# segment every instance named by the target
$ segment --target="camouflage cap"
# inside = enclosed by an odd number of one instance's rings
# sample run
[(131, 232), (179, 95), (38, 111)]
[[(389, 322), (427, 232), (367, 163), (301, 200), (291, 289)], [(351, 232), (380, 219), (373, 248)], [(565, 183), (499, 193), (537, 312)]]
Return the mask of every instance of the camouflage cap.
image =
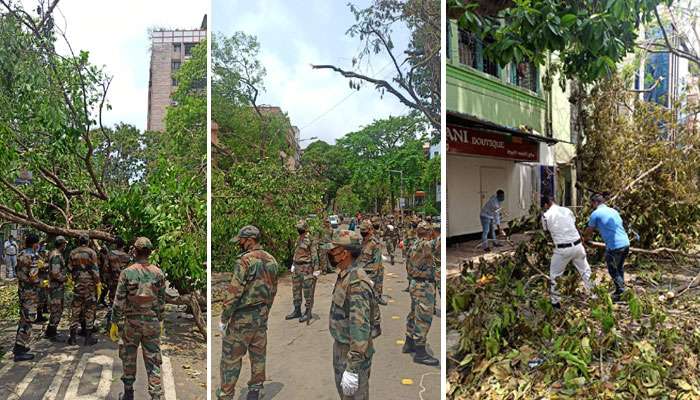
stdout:
[(435, 223), (432, 223), (432, 229), (435, 230), (440, 231), (441, 227), (441, 224), (437, 222), (433, 222)]
[(60, 235), (56, 237), (54, 241), (55, 245), (59, 245), (67, 243), (67, 241), (64, 236), (60, 236)]
[(338, 230), (333, 236), (331, 243), (326, 244), (321, 247), (327, 250), (330, 250), (337, 247), (343, 247), (348, 248), (357, 247), (361, 247), (361, 236), (354, 231), (346, 230)]
[(381, 223), (381, 218), (379, 216), (375, 216), (371, 218), (371, 220), (372, 224), (377, 224)]
[(295, 226), (297, 230), (308, 230), (308, 224), (305, 219), (300, 219)]
[(151, 250), (152, 248), (152, 244), (150, 240), (148, 238), (144, 237), (138, 237), (135, 242), (134, 245), (135, 248), (140, 250), (143, 249), (147, 249)]
[(240, 229), (239, 233), (232, 240), (234, 243), (239, 241), (242, 238), (253, 238), (257, 240), (260, 238), (260, 232), (258, 228), (252, 225), (247, 225)]
[(370, 220), (364, 219), (360, 224), (360, 230), (361, 232), (365, 232), (369, 231), (372, 227), (372, 222), (371, 224)]

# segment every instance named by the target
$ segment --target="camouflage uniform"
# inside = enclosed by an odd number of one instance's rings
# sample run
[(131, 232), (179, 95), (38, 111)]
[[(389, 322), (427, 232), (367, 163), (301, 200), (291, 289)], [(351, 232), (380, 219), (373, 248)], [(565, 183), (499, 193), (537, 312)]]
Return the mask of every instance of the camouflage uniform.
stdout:
[[(123, 365), (123, 374), (121, 379), (126, 390), (132, 387), (136, 377), (138, 348), (141, 344), (145, 366), (148, 377), (148, 391), (152, 399), (160, 399), (162, 394), (161, 379), (161, 354), (160, 343), (161, 325), (164, 317), (165, 301), (165, 276), (159, 267), (149, 263), (147, 259), (137, 259), (134, 264), (123, 270), (119, 278), (111, 319), (122, 333), (119, 345), (119, 356)], [(138, 238), (134, 246), (138, 249), (151, 248), (151, 242), (145, 238)]]
[(32, 330), (32, 322), (36, 317), (39, 298), (39, 287), (40, 283), (38, 267), (37, 264), (40, 259), (39, 255), (31, 248), (26, 248), (19, 253), (17, 262), (16, 271), (18, 282), (18, 295), (20, 306), (19, 321), (15, 343), (15, 348), (19, 347), (28, 351), (30, 343)]
[(54, 328), (58, 326), (60, 322), (64, 308), (64, 299), (65, 291), (64, 287), (67, 280), (67, 271), (63, 255), (58, 249), (54, 249), (49, 255), (49, 287), (50, 311), (49, 326)]
[(333, 233), (333, 229), (329, 226), (324, 225), (322, 231), (320, 240), (319, 253), (319, 261), (321, 270), (327, 272), (333, 272), (328, 260), (327, 251), (324, 247), (331, 242)]
[[(302, 293), (305, 300), (305, 306), (308, 310), (312, 305), (313, 300), (312, 296), (313, 287), (316, 278), (312, 275), (318, 267), (318, 262), (317, 253), (308, 231), (298, 237), (293, 257), (293, 262), (295, 270), (292, 276), (293, 303), (295, 308), (300, 307), (302, 302)], [(297, 227), (306, 226), (300, 222)]]
[(131, 261), (131, 256), (127, 253), (121, 250), (113, 250), (109, 252), (107, 259), (107, 270), (105, 276), (107, 280), (102, 282), (109, 288), (109, 295), (110, 305), (113, 305), (116, 293), (116, 289), (118, 284), (121, 273)]
[(81, 316), (84, 318), (86, 330), (92, 331), (94, 324), (97, 299), (96, 286), (100, 281), (97, 255), (95, 251), (86, 246), (80, 246), (70, 252), (69, 259), (70, 267), (74, 285), (74, 295), (71, 304), (71, 323), (70, 328), (72, 336), (80, 325)]
[(98, 262), (100, 279), (103, 284), (101, 298), (97, 301), (103, 305), (108, 294), (112, 299), (114, 296), (109, 289), (111, 288), (110, 282), (109, 259), (109, 252), (106, 246), (104, 246), (99, 249), (98, 256)]
[[(379, 310), (374, 295), (371, 280), (366, 274), (357, 260), (353, 260), (352, 264), (346, 269), (339, 271), (337, 280), (333, 289), (329, 320), (329, 332), (334, 339), (333, 352), (333, 364), (336, 386), (338, 392), (342, 400), (364, 400), (369, 399), (369, 382), (372, 359), (374, 352), (373, 339), (379, 336), (381, 330), (379, 324)], [(344, 396), (341, 386), (342, 376), (345, 371), (357, 374), (359, 378), (359, 388), (353, 396)], [(350, 231), (344, 230), (339, 232), (331, 246), (360, 246), (360, 240), (357, 234)]]
[(393, 229), (389, 229), (386, 225), (383, 234), (383, 239), (386, 246), (388, 255), (390, 256), (391, 264), (394, 265), (395, 250), (400, 237), (399, 231), (397, 226), (392, 223), (394, 222), (390, 220), (387, 225), (392, 225)]
[[(437, 239), (427, 239), (422, 233), (410, 249), (410, 256), (407, 266), (410, 282), (409, 291), (411, 299), (411, 308), (407, 317), (406, 330), (407, 345), (405, 349), (409, 347), (414, 347), (416, 354), (413, 358), (428, 357), (425, 352), (425, 348), (428, 332), (430, 328), (434, 311), (436, 295), (435, 279), (436, 275), (436, 268), (434, 256), (436, 249)], [(418, 232), (424, 232), (429, 233), (433, 228), (423, 221), (418, 228)]]
[[(371, 235), (363, 237), (362, 248), (362, 252), (357, 261), (374, 283), (374, 290), (377, 296), (381, 297), (383, 293), (383, 286), (384, 268), (382, 262), (382, 249), (380, 241), (378, 237), (374, 232)], [(361, 232), (367, 232), (371, 227), (368, 221), (363, 221), (360, 227)]]
[(40, 284), (37, 289), (38, 297), (37, 311), (38, 317), (37, 316), (38, 322), (42, 322), (46, 321), (42, 313), (49, 313), (49, 308), (50, 302), (48, 282), (49, 281), (48, 254), (45, 247), (43, 247), (38, 251), (39, 259), (37, 262)]
[[(263, 250), (260, 245), (256, 244), (240, 255), (233, 272), (231, 283), (225, 295), (221, 320), (226, 326), (225, 334), (222, 340), (222, 356), (220, 366), (221, 386), (217, 392), (217, 398), (227, 400), (234, 399), (235, 387), (240, 374), (243, 356), (248, 352), (251, 365), (251, 378), (247, 385), (251, 391), (261, 391), (266, 376), (265, 372), (267, 337), (267, 322), (277, 289), (278, 264), (272, 255)], [(237, 243), (239, 238), (252, 238), (259, 239), (259, 230), (252, 226), (245, 226), (234, 239)]]

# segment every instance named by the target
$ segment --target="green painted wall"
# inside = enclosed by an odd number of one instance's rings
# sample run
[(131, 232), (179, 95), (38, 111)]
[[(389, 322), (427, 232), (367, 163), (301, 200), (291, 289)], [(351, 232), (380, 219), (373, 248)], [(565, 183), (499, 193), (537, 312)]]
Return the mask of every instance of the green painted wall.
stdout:
[(456, 21), (450, 21), (449, 50), (446, 69), (447, 93), (447, 110), (474, 116), (478, 118), (517, 129), (521, 125), (527, 125), (544, 136), (545, 130), (545, 117), (546, 103), (541, 89), (536, 93), (512, 84), (508, 81), (511, 65), (500, 70), (500, 78), (495, 77), (461, 64), (459, 58), (458, 28)]

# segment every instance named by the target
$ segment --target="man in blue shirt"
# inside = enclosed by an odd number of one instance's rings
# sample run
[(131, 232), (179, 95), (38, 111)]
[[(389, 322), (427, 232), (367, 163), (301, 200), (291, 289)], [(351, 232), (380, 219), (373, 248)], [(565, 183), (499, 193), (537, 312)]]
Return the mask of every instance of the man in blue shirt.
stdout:
[(588, 242), (592, 237), (595, 229), (600, 233), (606, 246), (606, 251), (605, 255), (608, 271), (615, 285), (615, 291), (613, 295), (613, 301), (619, 301), (621, 294), (625, 291), (624, 280), (624, 262), (629, 253), (630, 242), (619, 213), (615, 209), (608, 207), (605, 203), (605, 198), (599, 194), (594, 194), (591, 198), (591, 205), (595, 209), (590, 217), (588, 225), (584, 233), (585, 242)]
[(495, 195), (491, 196), (481, 209), (480, 215), (480, 219), (482, 226), (482, 242), (481, 242), (483, 250), (487, 252), (490, 251), (489, 236), (490, 235), (495, 247), (501, 246), (497, 239), (497, 230), (503, 235), (503, 231), (501, 228), (501, 215), (502, 203), (505, 199), (505, 194), (503, 190), (498, 190)]

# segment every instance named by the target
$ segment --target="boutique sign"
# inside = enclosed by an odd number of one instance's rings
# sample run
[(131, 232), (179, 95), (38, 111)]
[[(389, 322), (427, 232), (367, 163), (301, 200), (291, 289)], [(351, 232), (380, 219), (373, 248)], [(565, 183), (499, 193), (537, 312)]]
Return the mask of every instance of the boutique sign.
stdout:
[(447, 143), (447, 151), (449, 154), (472, 155), (495, 157), (519, 161), (526, 161), (535, 162), (539, 161), (539, 144), (535, 141), (524, 138), (514, 136), (481, 131), (452, 124), (448, 124), (446, 129)]

